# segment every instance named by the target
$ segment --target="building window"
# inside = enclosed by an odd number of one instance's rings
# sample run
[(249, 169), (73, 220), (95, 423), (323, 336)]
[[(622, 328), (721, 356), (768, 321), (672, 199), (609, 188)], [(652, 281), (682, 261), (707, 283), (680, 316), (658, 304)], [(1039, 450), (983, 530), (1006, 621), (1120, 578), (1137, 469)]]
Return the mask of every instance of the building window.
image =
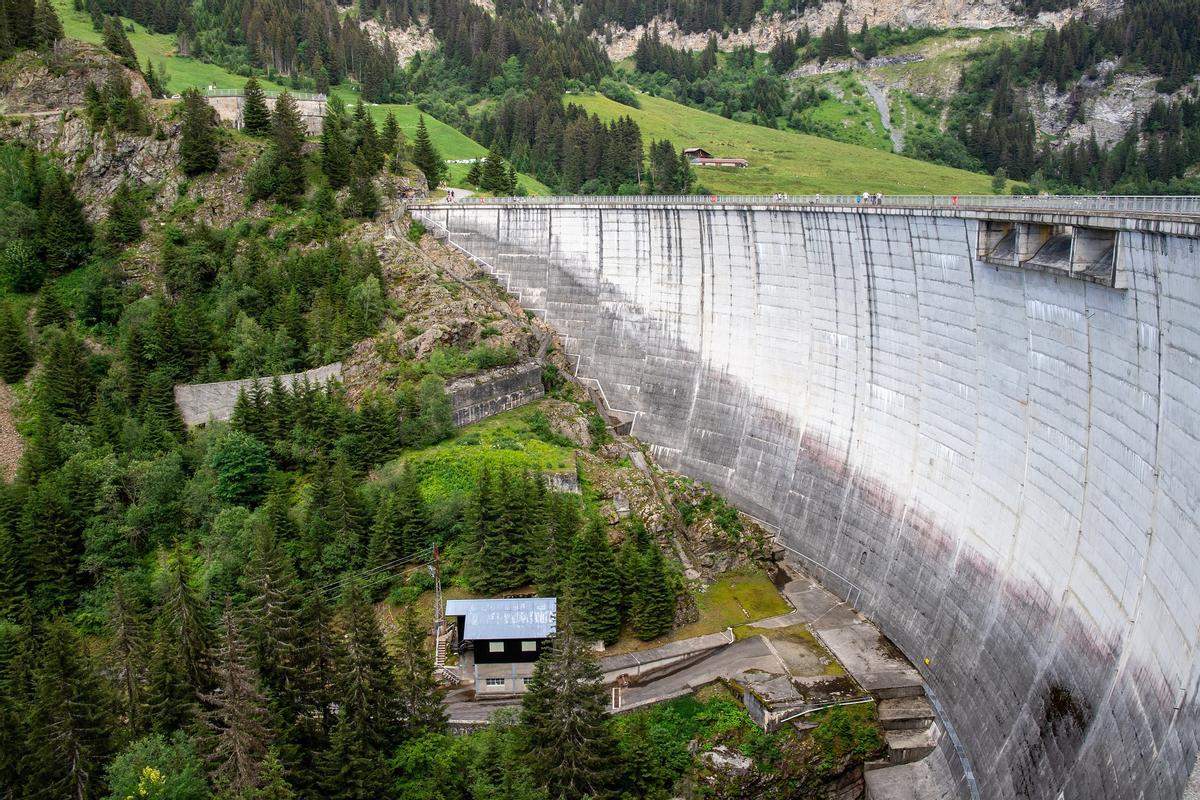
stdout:
[(505, 648), (503, 641), (493, 641), (489, 643), (488, 648), (488, 652), (493, 653), (503, 653)]
[(535, 641), (521, 641), (521, 652), (536, 652), (537, 646)]
[(489, 677), (485, 679), (486, 686), (503, 686), (505, 683), (505, 678), (501, 677)]
[(523, 685), (527, 685), (531, 682), (531, 677), (523, 677), (522, 680)]

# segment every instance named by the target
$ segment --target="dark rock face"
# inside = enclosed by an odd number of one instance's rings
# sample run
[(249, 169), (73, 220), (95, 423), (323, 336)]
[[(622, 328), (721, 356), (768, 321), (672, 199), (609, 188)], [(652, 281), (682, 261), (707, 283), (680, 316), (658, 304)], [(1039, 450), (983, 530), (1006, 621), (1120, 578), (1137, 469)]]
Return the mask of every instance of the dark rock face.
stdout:
[(921, 669), (966, 755), (961, 785), (975, 784), (982, 798), (1169, 798), (1181, 796), (1196, 757), (1198, 733), (1196, 631), (1200, 593), (1196, 486), (1200, 485), (1200, 337), (1196, 226), (1170, 234), (1131, 224), (1118, 236), (1123, 289), (975, 261), (976, 222), (953, 213), (626, 206), (512, 206), (421, 209), (500, 273), (556, 327), (581, 376), (598, 380), (610, 405), (635, 417), (633, 429), (665, 466), (712, 483), (744, 509), (778, 526), (780, 541), (831, 589), (873, 618)]

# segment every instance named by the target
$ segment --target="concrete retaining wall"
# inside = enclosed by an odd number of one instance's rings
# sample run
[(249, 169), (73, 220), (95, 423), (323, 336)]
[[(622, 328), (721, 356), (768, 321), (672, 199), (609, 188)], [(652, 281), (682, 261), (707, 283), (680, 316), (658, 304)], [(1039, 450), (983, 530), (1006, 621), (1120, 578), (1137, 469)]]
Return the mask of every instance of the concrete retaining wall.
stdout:
[(453, 381), (446, 385), (446, 390), (451, 398), (454, 408), (456, 426), (462, 427), (541, 398), (544, 394), (540, 364), (536, 362), (526, 362), (518, 365), (497, 368)]
[[(220, 121), (227, 123), (240, 130), (243, 126), (244, 109), (245, 101), (244, 96), (239, 94), (230, 94), (226, 95), (208, 95), (204, 98), (215, 110)], [(293, 95), (308, 136), (316, 136), (321, 134), (326, 110), (326, 101), (323, 95), (318, 95), (314, 98), (297, 98)], [(277, 98), (269, 96), (264, 99), (268, 109), (273, 112)]]
[(1200, 240), (1123, 220), (1118, 240), (1122, 291), (1065, 276), (977, 262), (977, 222), (958, 213), (821, 209), (466, 205), (417, 211), (448, 228), (454, 240), (510, 277), (510, 287), (558, 328), (582, 375), (597, 379), (610, 405), (634, 415), (633, 433), (651, 444), (660, 462), (722, 488), (745, 510), (779, 526), (781, 541), (832, 589), (869, 614), (918, 666), (962, 745), (980, 797), (989, 798), (1172, 798), (1181, 796), (1197, 753), (1200, 593)]
[[(175, 400), (185, 424), (190, 427), (212, 421), (229, 420), (241, 389), (248, 389), (257, 381), (266, 388), (273, 382), (272, 376), (203, 384), (179, 385), (174, 387)], [(340, 361), (303, 372), (280, 376), (284, 385), (289, 388), (304, 380), (315, 385), (322, 385), (330, 379), (340, 379), (342, 367)]]

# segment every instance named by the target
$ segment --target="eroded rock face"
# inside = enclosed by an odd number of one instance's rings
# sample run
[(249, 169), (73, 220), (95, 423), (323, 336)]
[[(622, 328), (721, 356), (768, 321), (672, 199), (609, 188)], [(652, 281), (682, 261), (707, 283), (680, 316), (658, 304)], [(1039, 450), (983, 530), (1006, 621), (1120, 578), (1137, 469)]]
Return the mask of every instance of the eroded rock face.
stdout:
[(403, 29), (387, 26), (374, 19), (360, 21), (360, 27), (377, 46), (382, 46), (385, 42), (391, 45), (396, 55), (398, 66), (404, 66), (418, 53), (433, 52), (437, 46), (432, 30), (423, 26), (416, 25)]
[(0, 69), (0, 113), (9, 114), (35, 113), (56, 111), (83, 106), (88, 84), (104, 85), (111, 69), (121, 70), (129, 80), (132, 94), (137, 97), (151, 97), (149, 88), (142, 74), (122, 67), (112, 54), (98, 46), (72, 40), (61, 40), (52, 53), (43, 54), (33, 51), (24, 51)]
[(87, 121), (78, 112), (69, 111), (60, 116), (34, 117), (15, 127), (0, 128), (0, 139), (20, 142), (41, 152), (58, 154), (65, 169), (75, 176), (75, 190), (85, 204), (88, 216), (94, 221), (104, 215), (104, 204), (123, 179), (128, 178), (138, 184), (164, 183), (175, 174), (178, 163), (178, 123), (162, 123), (160, 136), (153, 135), (145, 136), (119, 132), (108, 135), (92, 130)]
[[(844, 8), (847, 25), (856, 32), (865, 20), (871, 28), (884, 25), (902, 28), (924, 27), (933, 28), (968, 28), (985, 29), (1035, 24), (1039, 26), (1060, 25), (1071, 17), (1087, 13), (1106, 16), (1118, 11), (1121, 4), (1113, 0), (1081, 0), (1073, 9), (1044, 13), (1033, 19), (1015, 14), (1007, 0), (848, 0), (844, 3), (825, 2), (808, 9), (803, 16), (786, 20), (778, 16), (758, 17), (749, 30), (732, 32), (717, 39), (721, 50), (748, 45), (761, 52), (766, 52), (784, 35), (794, 35), (806, 26), (814, 35), (835, 23)], [(659, 19), (654, 22), (663, 41), (675, 47), (696, 51), (702, 50), (708, 41), (708, 32), (682, 33), (674, 20)], [(597, 35), (604, 43), (610, 59), (616, 61), (633, 55), (638, 40), (646, 30), (646, 25), (631, 30), (614, 29), (608, 38)]]

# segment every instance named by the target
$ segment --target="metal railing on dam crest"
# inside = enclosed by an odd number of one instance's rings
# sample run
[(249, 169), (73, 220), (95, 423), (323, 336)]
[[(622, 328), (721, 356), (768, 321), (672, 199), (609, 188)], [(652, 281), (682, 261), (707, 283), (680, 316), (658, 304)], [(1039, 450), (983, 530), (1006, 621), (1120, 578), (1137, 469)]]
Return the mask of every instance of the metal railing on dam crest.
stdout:
[(719, 205), (805, 207), (811, 206), (868, 207), (970, 209), (1016, 211), (1022, 210), (1079, 213), (1171, 214), (1200, 217), (1200, 196), (1030, 195), (886, 195), (864, 199), (862, 195), (710, 195), (592, 195), (493, 197), (472, 196), (455, 200), (454, 204), (570, 206)]

